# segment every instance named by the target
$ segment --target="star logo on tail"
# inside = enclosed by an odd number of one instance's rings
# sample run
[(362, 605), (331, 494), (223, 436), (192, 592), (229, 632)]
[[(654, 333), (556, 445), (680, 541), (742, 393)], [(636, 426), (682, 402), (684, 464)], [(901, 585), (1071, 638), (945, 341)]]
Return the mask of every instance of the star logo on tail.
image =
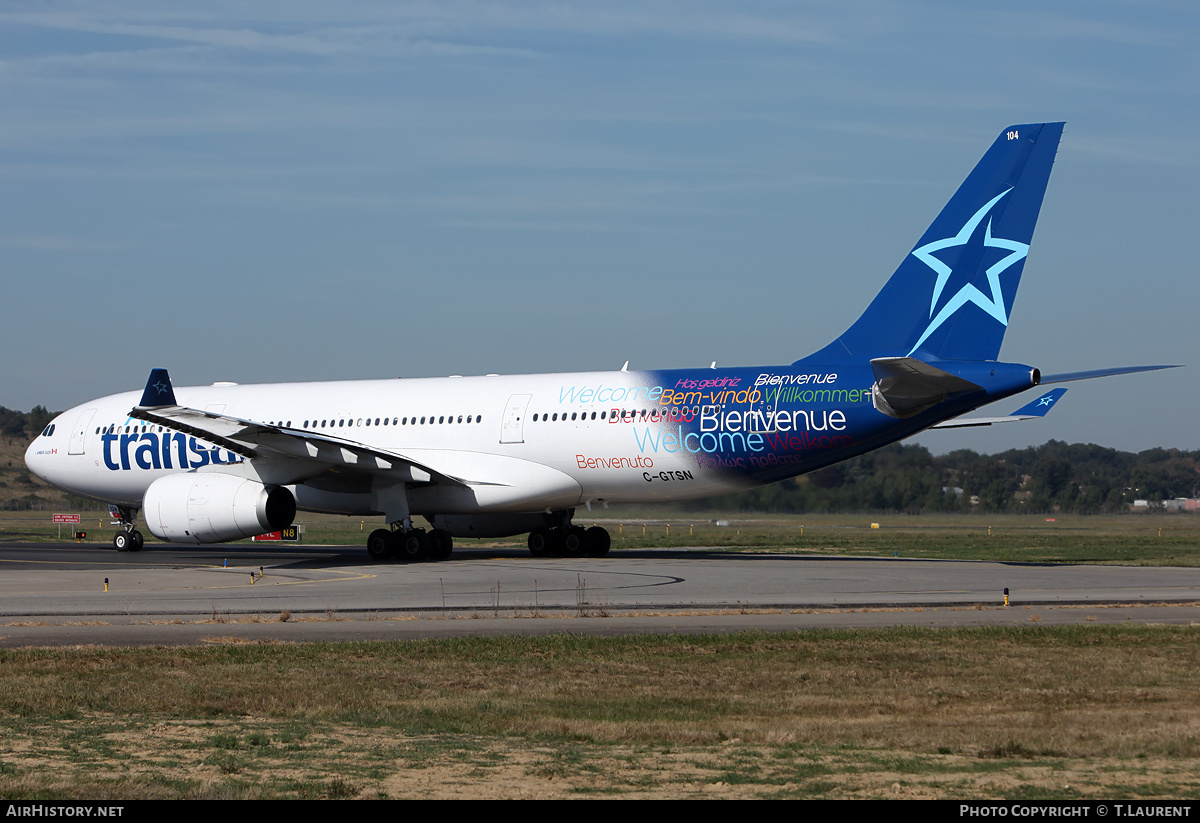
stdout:
[[(929, 323), (909, 354), (915, 352), (926, 340), (968, 302), (977, 306), (1004, 326), (1008, 324), (1004, 295), (998, 277), (1010, 267), (1027, 256), (1029, 244), (992, 236), (992, 222), (988, 212), (1013, 189), (1009, 188), (999, 194), (978, 210), (954, 236), (932, 242), (913, 250), (911, 254), (934, 271), (937, 276), (931, 298)], [(985, 270), (986, 282), (978, 286), (971, 281), (982, 264), (983, 256), (990, 248), (1009, 252)], [(938, 252), (963, 246), (959, 256), (957, 270), (934, 255)], [(950, 280), (956, 275), (963, 281), (945, 302), (941, 302)], [(989, 294), (979, 287), (984, 286)]]

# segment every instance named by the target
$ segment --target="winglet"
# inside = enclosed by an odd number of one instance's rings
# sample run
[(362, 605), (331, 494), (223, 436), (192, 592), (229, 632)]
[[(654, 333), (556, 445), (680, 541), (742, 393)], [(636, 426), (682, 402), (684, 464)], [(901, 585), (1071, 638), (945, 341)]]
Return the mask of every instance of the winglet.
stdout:
[(138, 407), (149, 408), (178, 405), (176, 401), (167, 369), (163, 368), (154, 368), (151, 372)]
[(930, 427), (939, 429), (990, 426), (996, 423), (1010, 422), (1042, 418), (1050, 411), (1068, 390), (1064, 388), (1056, 388), (1046, 393), (1007, 416), (974, 418), (968, 417), (959, 417), (948, 420)]
[(1062, 388), (1057, 388), (1048, 392), (1012, 413), (1012, 417), (1044, 417), (1068, 389)]

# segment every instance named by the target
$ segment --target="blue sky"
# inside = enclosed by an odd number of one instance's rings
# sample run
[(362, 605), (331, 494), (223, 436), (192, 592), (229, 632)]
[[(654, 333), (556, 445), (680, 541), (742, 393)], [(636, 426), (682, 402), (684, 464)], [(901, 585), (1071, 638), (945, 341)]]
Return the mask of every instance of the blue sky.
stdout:
[[(10, 2), (0, 7), (0, 255), (6, 286), (2, 405), (61, 409), (104, 394), (141, 387), (151, 367), (164, 366), (183, 384), (601, 369), (767, 364), (791, 361), (823, 346), (856, 318), (1002, 128), (1015, 122), (1068, 121), (1001, 357), (1054, 371), (1194, 360), (1199, 291), (1192, 239), (1200, 177), (1200, 13), (1194, 3), (713, 2), (194, 2)], [(1136, 450), (1157, 445), (1200, 448), (1191, 414), (1200, 404), (1193, 368), (1075, 384), (1047, 421), (920, 437), (935, 451), (964, 447), (990, 451), (1062, 439)]]

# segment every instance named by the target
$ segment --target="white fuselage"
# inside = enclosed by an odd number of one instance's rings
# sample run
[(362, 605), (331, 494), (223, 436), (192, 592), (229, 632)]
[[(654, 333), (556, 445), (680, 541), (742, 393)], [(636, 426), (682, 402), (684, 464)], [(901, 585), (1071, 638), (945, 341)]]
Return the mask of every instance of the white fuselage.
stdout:
[[(413, 512), (531, 511), (580, 505), (592, 501), (653, 501), (722, 493), (748, 485), (698, 465), (694, 448), (640, 450), (633, 428), (671, 429), (670, 410), (642, 372), (583, 373), (183, 387), (175, 390), (178, 405), (357, 443), (405, 458), (470, 484), (474, 494), (434, 494), (434, 500), (422, 500), (420, 489), (413, 490)], [(26, 453), (30, 469), (51, 483), (78, 495), (138, 507), (149, 485), (162, 476), (181, 471), (240, 473), (247, 471), (238, 455), (195, 438), (128, 416), (141, 397), (136, 391), (101, 398), (66, 411), (56, 419), (53, 434), (37, 438)], [(315, 488), (296, 488), (300, 509), (362, 513), (384, 513), (363, 477), (372, 473), (366, 469), (340, 486), (336, 474), (314, 481)]]

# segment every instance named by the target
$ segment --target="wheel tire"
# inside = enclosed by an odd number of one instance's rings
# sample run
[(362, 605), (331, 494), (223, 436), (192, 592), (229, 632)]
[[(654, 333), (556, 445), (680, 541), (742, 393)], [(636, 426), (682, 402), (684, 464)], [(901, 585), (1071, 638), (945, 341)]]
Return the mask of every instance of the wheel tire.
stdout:
[(434, 529), (429, 533), (430, 549), (430, 558), (436, 561), (442, 561), (448, 559), (451, 555), (453, 551), (453, 539), (451, 534), (445, 529)]
[(133, 552), (139, 552), (142, 548), (144, 544), (144, 537), (140, 531), (134, 530), (129, 535), (131, 539), (128, 551)]
[(565, 554), (570, 557), (579, 557), (584, 555), (585, 539), (586, 532), (582, 527), (574, 526), (568, 529), (562, 540), (563, 549)]
[(129, 550), (130, 540), (128, 533), (121, 531), (116, 534), (113, 539), (114, 546), (118, 552), (125, 552)]
[(374, 560), (381, 561), (386, 560), (393, 555), (395, 548), (395, 541), (392, 532), (386, 529), (379, 529), (372, 532), (367, 541), (367, 550), (370, 557)]
[(401, 559), (412, 562), (425, 559), (429, 552), (430, 542), (428, 535), (421, 529), (413, 529), (406, 532), (400, 537), (398, 553)]
[(585, 554), (590, 557), (603, 557), (607, 555), (610, 549), (611, 543), (611, 537), (605, 528), (594, 526), (586, 530), (585, 537)]
[(539, 528), (530, 532), (528, 539), (528, 547), (532, 555), (536, 557), (542, 557), (546, 556), (550, 553), (551, 535), (549, 530), (544, 528)]

